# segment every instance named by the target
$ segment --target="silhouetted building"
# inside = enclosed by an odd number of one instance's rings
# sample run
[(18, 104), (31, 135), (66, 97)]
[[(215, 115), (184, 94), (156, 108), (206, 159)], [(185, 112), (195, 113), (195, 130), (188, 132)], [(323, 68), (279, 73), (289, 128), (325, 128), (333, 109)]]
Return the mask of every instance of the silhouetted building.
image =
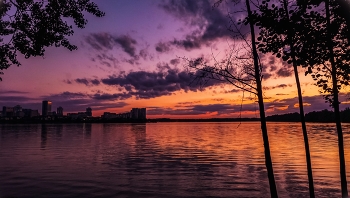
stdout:
[(118, 117), (116, 113), (104, 112), (102, 116), (101, 117), (105, 119), (113, 119)]
[(124, 119), (130, 119), (131, 117), (131, 113), (129, 112), (124, 112), (126, 113), (121, 113), (117, 114), (117, 118)]
[(3, 106), (2, 116), (5, 117), (11, 117), (15, 116), (14, 112), (14, 108), (12, 107)]
[(61, 106), (57, 108), (57, 115), (59, 116), (63, 116), (63, 108)]
[(131, 113), (130, 111), (131, 117), (131, 119), (136, 120), (146, 120), (146, 108), (132, 108)]
[(138, 114), (139, 119), (144, 120), (146, 120), (146, 108), (139, 108), (139, 116)]
[(42, 101), (42, 116), (47, 116), (51, 114), (51, 110), (52, 102), (50, 101)]
[(92, 110), (89, 106), (87, 109), (86, 107), (86, 115), (91, 117), (92, 115)]
[(77, 113), (67, 113), (67, 116), (74, 120), (78, 119), (81, 120), (86, 118), (87, 116), (86, 112), (79, 112)]
[(27, 109), (23, 109), (22, 112), (23, 112), (25, 117), (36, 117), (41, 115), (39, 113), (38, 110)]

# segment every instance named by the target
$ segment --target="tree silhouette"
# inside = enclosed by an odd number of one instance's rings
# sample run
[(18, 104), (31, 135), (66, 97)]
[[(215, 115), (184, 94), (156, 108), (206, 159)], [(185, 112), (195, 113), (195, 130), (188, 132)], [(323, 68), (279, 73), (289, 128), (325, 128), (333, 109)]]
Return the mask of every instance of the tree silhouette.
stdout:
[(298, 1), (299, 6), (305, 10), (303, 17), (305, 23), (302, 32), (301, 42), (302, 42), (300, 61), (305, 63), (308, 68), (305, 75), (311, 74), (321, 92), (334, 109), (335, 120), (338, 136), (338, 143), (340, 166), (341, 183), (342, 197), (348, 197), (346, 174), (344, 150), (343, 135), (340, 117), (339, 103), (339, 91), (343, 85), (349, 85), (350, 75), (350, 65), (349, 26), (349, 18), (344, 16), (344, 13), (339, 11), (341, 10), (344, 2), (340, 0), (314, 0), (310, 1)]
[(79, 28), (84, 28), (88, 21), (84, 17), (84, 12), (90, 13), (98, 17), (104, 16), (104, 12), (100, 11), (96, 4), (87, 0), (50, 0), (46, 1), (26, 0), (2, 0), (0, 4), (0, 71), (6, 69), (12, 65), (21, 65), (17, 58), (17, 53), (22, 53), (26, 59), (33, 56), (43, 56), (46, 47), (53, 46), (58, 47), (62, 46), (72, 51), (78, 48), (67, 40), (67, 36), (70, 36), (74, 33), (72, 25), (67, 22), (69, 19), (73, 19), (75, 25)]
[(300, 118), (304, 140), (308, 175), (310, 197), (315, 197), (313, 179), (311, 159), (309, 145), (308, 137), (304, 112), (302, 94), (298, 71), (299, 61), (297, 61), (298, 57), (298, 48), (301, 44), (299, 39), (300, 35), (299, 33), (303, 23), (302, 18), (303, 10), (294, 5), (293, 6), (294, 9), (291, 9), (288, 0), (278, 0), (274, 1), (263, 1), (259, 8), (258, 12), (255, 12), (252, 17), (255, 23), (260, 29), (257, 46), (260, 51), (264, 53), (271, 53), (289, 64), (292, 64), (294, 72), (297, 87), (299, 107), (300, 114)]
[[(278, 197), (272, 162), (268, 135), (266, 121), (262, 88), (262, 66), (257, 51), (255, 37), (254, 21), (252, 17), (253, 13), (251, 10), (249, 0), (245, 0), (246, 14), (246, 18), (244, 25), (249, 27), (249, 40), (246, 34), (241, 32), (235, 21), (232, 24), (237, 34), (242, 41), (241, 47), (235, 46), (231, 53), (225, 60), (217, 62), (212, 66), (208, 65), (204, 58), (199, 58), (192, 60), (188, 60), (188, 68), (196, 70), (192, 73), (195, 77), (195, 80), (200, 83), (205, 84), (208, 78), (228, 82), (237, 88), (242, 89), (242, 90), (256, 95), (258, 99), (261, 127), (264, 145), (265, 163), (268, 175), (271, 197), (276, 198)], [(218, 1), (216, 5), (220, 4), (223, 1)]]

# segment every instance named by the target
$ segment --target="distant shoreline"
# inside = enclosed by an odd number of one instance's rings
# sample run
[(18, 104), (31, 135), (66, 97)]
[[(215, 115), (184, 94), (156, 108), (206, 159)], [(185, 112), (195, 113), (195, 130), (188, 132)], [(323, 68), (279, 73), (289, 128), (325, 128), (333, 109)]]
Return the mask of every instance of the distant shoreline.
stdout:
[[(143, 123), (143, 124), (150, 123), (166, 123), (183, 122), (181, 123), (190, 122), (231, 122), (235, 123), (244, 122), (258, 122), (261, 120), (258, 118), (241, 118), (243, 119), (231, 118), (224, 119), (218, 118), (215, 118), (211, 119), (148, 119), (145, 121), (117, 121), (113, 120), (95, 121), (53, 121), (55, 120), (49, 121), (30, 121), (16, 120), (4, 121), (0, 121), (0, 124), (54, 124), (87, 123), (121, 123), (119, 124), (128, 123), (132, 124)], [(291, 122), (296, 123), (301, 121), (291, 120), (268, 120), (266, 121), (270, 123), (273, 122), (278, 122), (282, 123)], [(334, 123), (331, 121), (305, 121), (308, 123)], [(345, 123), (350, 123), (350, 122), (342, 122)]]
[[(0, 124), (20, 124), (33, 123), (37, 124), (42, 123), (146, 123), (169, 122), (243, 122), (260, 121), (260, 118), (207, 118), (201, 119), (197, 118), (187, 119), (156, 118), (152, 119), (133, 119), (113, 118), (111, 119), (99, 117), (87, 117), (83, 119), (72, 119), (66, 116), (57, 117), (49, 117), (37, 116), (39, 117), (27, 118), (23, 119), (19, 118), (5, 119), (4, 118), (0, 119)], [(334, 112), (325, 109), (321, 111), (315, 112), (315, 111), (305, 114), (305, 118), (306, 122), (311, 123), (334, 123)], [(275, 115), (267, 116), (266, 118), (267, 122), (300, 122), (300, 113), (289, 113), (287, 114)], [(340, 112), (341, 116), (341, 122), (346, 123), (350, 123), (350, 109), (348, 108)]]

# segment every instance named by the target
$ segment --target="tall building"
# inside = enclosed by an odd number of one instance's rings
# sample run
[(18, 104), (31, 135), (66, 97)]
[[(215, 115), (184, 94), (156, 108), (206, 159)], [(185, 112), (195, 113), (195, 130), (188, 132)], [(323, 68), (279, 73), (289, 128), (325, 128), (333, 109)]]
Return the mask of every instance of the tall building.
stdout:
[(91, 117), (92, 115), (92, 110), (89, 106), (87, 109), (86, 107), (86, 115)]
[(57, 115), (59, 116), (63, 116), (63, 108), (61, 106), (57, 108)]
[(51, 110), (52, 102), (50, 101), (42, 101), (42, 116), (47, 116), (51, 114)]
[(146, 120), (146, 108), (132, 108), (131, 113), (130, 111), (131, 117), (131, 119), (136, 120)]
[(132, 108), (131, 113), (130, 111), (131, 115), (131, 119), (136, 120), (138, 119), (138, 108)]
[(17, 105), (14, 107), (13, 108), (14, 115), (18, 116), (19, 112), (22, 112), (22, 107), (19, 105)]
[(139, 108), (138, 117), (140, 120), (146, 120), (146, 108)]
[(12, 107), (3, 106), (2, 116), (5, 117), (11, 117), (15, 116), (14, 112), (14, 108)]

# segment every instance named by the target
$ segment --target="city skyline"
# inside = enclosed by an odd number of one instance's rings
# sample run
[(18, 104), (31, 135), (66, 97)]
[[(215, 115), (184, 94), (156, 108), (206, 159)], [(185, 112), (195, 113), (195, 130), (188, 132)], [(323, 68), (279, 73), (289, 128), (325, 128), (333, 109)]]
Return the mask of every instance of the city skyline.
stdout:
[[(22, 66), (18, 67), (13, 66), (4, 71), (3, 80), (0, 84), (0, 106), (14, 106), (18, 104), (33, 109), (40, 109), (40, 101), (50, 99), (60, 106), (65, 107), (65, 113), (75, 112), (90, 106), (96, 114), (101, 115), (105, 112), (115, 112), (122, 113), (135, 106), (148, 108), (148, 117), (153, 118), (161, 117), (180, 118), (241, 117), (258, 117), (258, 108), (254, 96), (236, 89), (226, 83), (211, 81), (202, 87), (195, 83), (190, 84), (192, 78), (183, 67), (185, 63), (180, 57), (191, 58), (202, 56), (212, 62), (216, 59), (221, 61), (229, 52), (229, 48), (237, 42), (227, 30), (227, 10), (220, 7), (212, 10), (211, 1), (194, 1), (187, 4), (162, 1), (96, 1), (100, 9), (107, 14), (101, 18), (86, 15), (89, 22), (85, 29), (74, 29), (75, 34), (69, 39), (80, 48), (71, 52), (67, 49), (50, 47), (46, 51), (44, 58), (40, 57), (25, 59), (19, 55)], [(274, 56), (262, 55), (261, 58), (265, 66), (263, 81), (266, 111), (267, 115), (290, 113), (298, 111), (296, 91), (292, 69)], [(329, 109), (329, 104), (325, 103), (310, 76), (304, 76), (304, 69), (299, 69), (306, 112)], [(345, 88), (340, 95), (342, 103), (341, 110), (349, 106), (349, 88)]]
[[(26, 114), (20, 115), (16, 115), (17, 112), (27, 111), (29, 110), (38, 112), (38, 116), (67, 116), (81, 113), (85, 113), (87, 115), (85, 116), (94, 117), (103, 117), (106, 113), (109, 114), (118, 115), (127, 113), (131, 114), (127, 117), (131, 117), (135, 118), (140, 117), (138, 111), (140, 109), (142, 110), (141, 117), (144, 117), (146, 120), (146, 108), (137, 108), (133, 107), (130, 111), (118, 112), (119, 113), (113, 112), (104, 112), (100, 115), (93, 115), (93, 110), (90, 106), (86, 108), (84, 112), (82, 110), (75, 112), (66, 112), (64, 111), (64, 107), (60, 106), (58, 106), (56, 111), (53, 110), (56, 108), (52, 108), (53, 104), (54, 104), (52, 101), (48, 100), (43, 100), (41, 104), (41, 109), (31, 109), (24, 106), (18, 105), (13, 106), (5, 105), (2, 107), (2, 111), (0, 111), (0, 117), (7, 117), (5, 116), (12, 117), (24, 117), (25, 115)], [(11, 112), (11, 114), (7, 115), (7, 112)]]

